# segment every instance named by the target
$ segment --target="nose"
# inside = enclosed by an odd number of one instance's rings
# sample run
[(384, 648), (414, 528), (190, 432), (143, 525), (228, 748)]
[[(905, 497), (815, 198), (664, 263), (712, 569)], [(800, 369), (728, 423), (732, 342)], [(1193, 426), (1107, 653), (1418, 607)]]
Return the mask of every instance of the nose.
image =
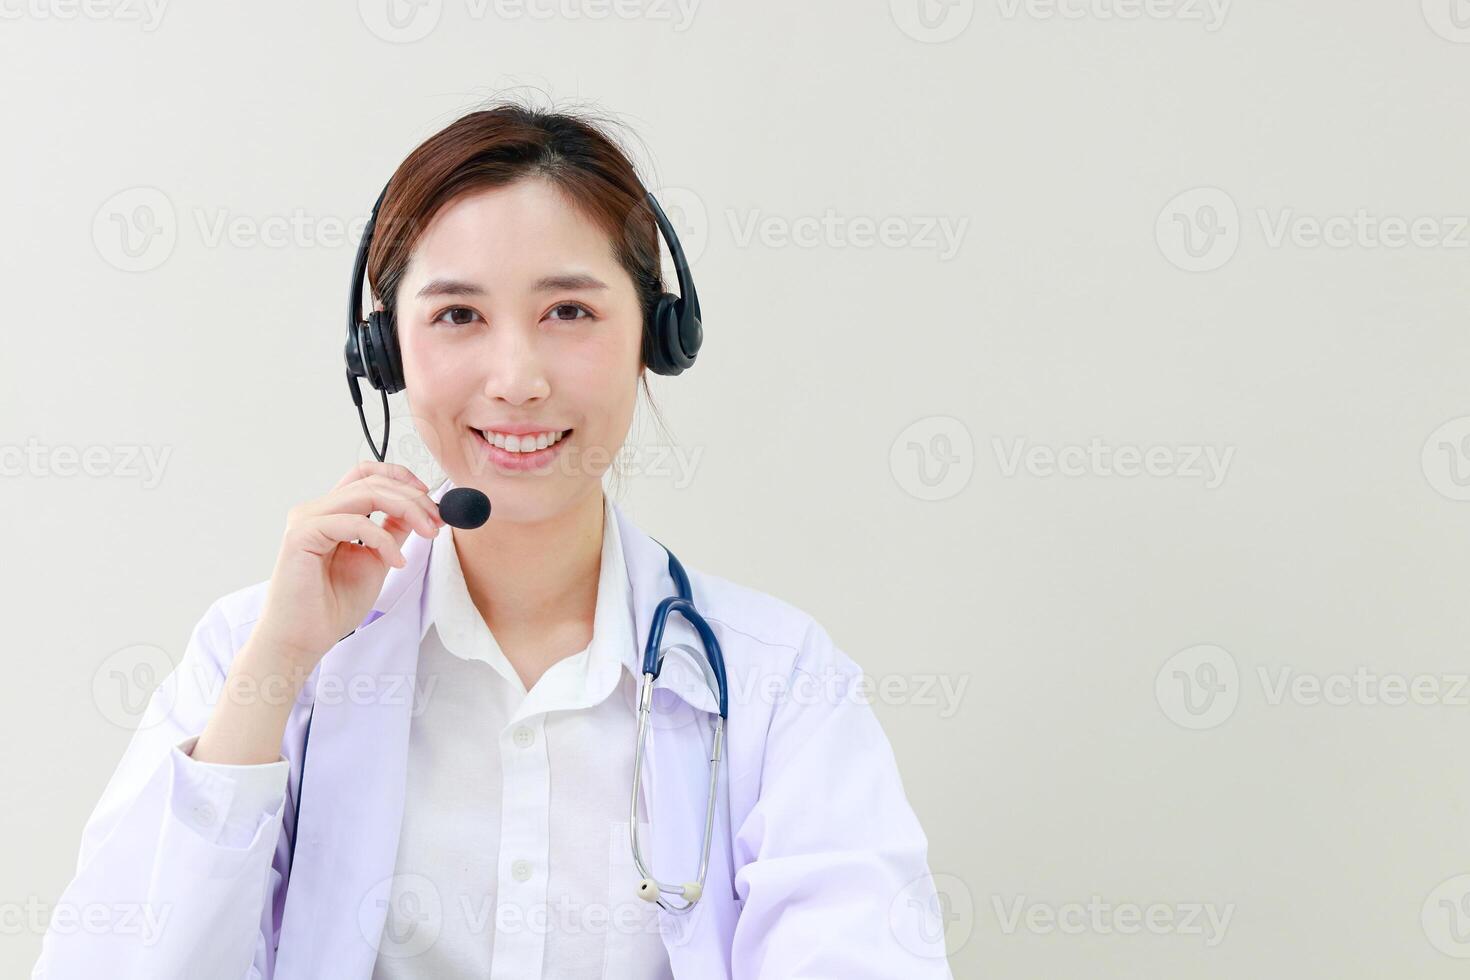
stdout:
[(505, 329), (490, 345), (490, 362), (486, 377), (486, 395), (491, 399), (517, 405), (546, 398), (551, 389), (537, 341), (536, 327)]

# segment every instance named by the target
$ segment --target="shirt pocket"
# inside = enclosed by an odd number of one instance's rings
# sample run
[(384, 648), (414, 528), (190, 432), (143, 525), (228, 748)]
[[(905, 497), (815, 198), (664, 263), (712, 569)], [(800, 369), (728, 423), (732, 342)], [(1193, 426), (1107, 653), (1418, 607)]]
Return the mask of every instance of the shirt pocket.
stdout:
[[(657, 905), (638, 896), (638, 886), (641, 880), (632, 856), (628, 820), (610, 822), (609, 837), (608, 911), (603, 978), (607, 980), (672, 980), (667, 952), (660, 930), (660, 911)], [(639, 821), (639, 839), (647, 861), (651, 830), (649, 821)]]

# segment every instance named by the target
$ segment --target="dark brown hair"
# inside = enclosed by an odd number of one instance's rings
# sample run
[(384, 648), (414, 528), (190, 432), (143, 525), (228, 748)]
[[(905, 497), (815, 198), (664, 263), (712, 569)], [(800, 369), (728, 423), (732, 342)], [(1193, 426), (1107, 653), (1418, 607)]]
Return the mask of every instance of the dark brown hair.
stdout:
[(611, 125), (591, 114), (543, 110), (508, 101), (461, 117), (416, 147), (393, 174), (382, 202), (367, 262), (368, 281), (373, 294), (389, 311), (395, 309), (398, 290), (416, 241), (442, 207), (464, 193), (482, 188), (507, 185), (529, 176), (549, 180), (607, 234), (617, 261), (633, 280), (643, 315), (641, 364), (648, 365), (652, 340), (648, 327), (652, 311), (663, 288), (657, 226), (645, 199), (646, 191), (627, 155), (609, 135)]

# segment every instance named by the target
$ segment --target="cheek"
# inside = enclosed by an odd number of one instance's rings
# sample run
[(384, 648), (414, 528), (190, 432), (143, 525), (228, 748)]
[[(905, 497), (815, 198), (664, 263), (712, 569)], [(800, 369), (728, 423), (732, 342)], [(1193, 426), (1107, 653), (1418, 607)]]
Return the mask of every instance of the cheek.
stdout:
[(577, 352), (560, 363), (564, 370), (558, 371), (558, 385), (563, 393), (578, 403), (588, 422), (594, 424), (600, 436), (613, 440), (620, 439), (630, 420), (635, 403), (640, 366), (641, 334), (634, 331), (618, 331), (596, 341), (582, 344)]
[(473, 388), (476, 382), (473, 360), (456, 353), (452, 346), (434, 342), (434, 338), (422, 330), (410, 329), (400, 334), (400, 349), (406, 385), (415, 405), (425, 410), (425, 414), (431, 414), (436, 406), (453, 407), (449, 404), (462, 397), (464, 392)]

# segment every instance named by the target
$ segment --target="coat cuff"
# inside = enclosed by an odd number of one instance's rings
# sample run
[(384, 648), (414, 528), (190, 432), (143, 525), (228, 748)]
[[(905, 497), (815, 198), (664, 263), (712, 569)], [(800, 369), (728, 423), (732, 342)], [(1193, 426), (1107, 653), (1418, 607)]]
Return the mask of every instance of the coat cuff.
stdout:
[(281, 812), (290, 766), (283, 758), (266, 764), (243, 765), (201, 762), (191, 757), (199, 736), (193, 736), (176, 744), (171, 754), (173, 773), (172, 804), (176, 817), (208, 842), (238, 849), (249, 846), (261, 824)]

